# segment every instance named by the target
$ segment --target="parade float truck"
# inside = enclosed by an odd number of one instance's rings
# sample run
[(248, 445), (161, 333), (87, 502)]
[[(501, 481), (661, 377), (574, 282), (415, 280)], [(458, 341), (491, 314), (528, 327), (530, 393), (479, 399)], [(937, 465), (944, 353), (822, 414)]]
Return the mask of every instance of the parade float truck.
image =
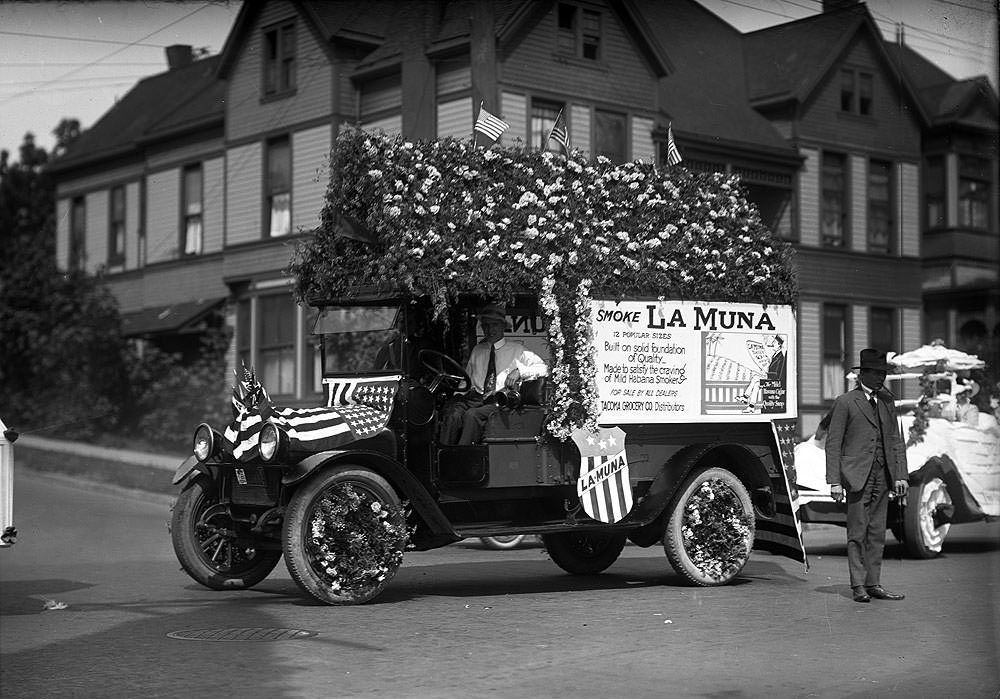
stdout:
[[(316, 377), (324, 398), (311, 405), (286, 405), (267, 394), (267, 368), (238, 367), (231, 424), (196, 428), (193, 453), (174, 475), (181, 490), (172, 511), (171, 535), (181, 565), (197, 582), (214, 589), (246, 589), (265, 579), (283, 555), (290, 575), (306, 594), (327, 605), (371, 601), (389, 584), (407, 550), (428, 550), (472, 537), (539, 536), (553, 562), (572, 575), (596, 575), (613, 564), (629, 541), (641, 547), (661, 545), (683, 584), (723, 585), (737, 578), (755, 548), (806, 562), (790, 484), (796, 415), (794, 284), (787, 246), (772, 237), (733, 179), (635, 163), (624, 164), (515, 149), (479, 148), (455, 140), (415, 143), (349, 130), (341, 134), (332, 152), (330, 181), (320, 226), (298, 249), (289, 268), (299, 300), (315, 309)], [(470, 388), (465, 361), (480, 336), (475, 313), (485, 302), (505, 305), (508, 336), (547, 360), (548, 375), (500, 392), (481, 441), (471, 445), (443, 444), (440, 424), (453, 396)]]
[[(1000, 425), (995, 415), (995, 398), (990, 410), (977, 411), (963, 419), (956, 408), (959, 394), (965, 392), (970, 400), (982, 388), (968, 376), (971, 372), (985, 370), (985, 363), (978, 357), (935, 343), (888, 358), (893, 371), (887, 375), (886, 388), (895, 394), (903, 394), (899, 387), (907, 380), (919, 381), (921, 396), (917, 399), (900, 398), (895, 401), (902, 435), (906, 436), (906, 456), (909, 475), (909, 489), (906, 498), (890, 500), (887, 520), (893, 534), (912, 557), (925, 559), (937, 557), (952, 525), (1000, 518)], [(825, 438), (822, 430), (794, 448), (801, 519), (806, 522), (828, 523), (846, 526), (846, 505), (833, 501), (826, 481)], [(847, 389), (853, 388), (856, 376), (849, 373)]]

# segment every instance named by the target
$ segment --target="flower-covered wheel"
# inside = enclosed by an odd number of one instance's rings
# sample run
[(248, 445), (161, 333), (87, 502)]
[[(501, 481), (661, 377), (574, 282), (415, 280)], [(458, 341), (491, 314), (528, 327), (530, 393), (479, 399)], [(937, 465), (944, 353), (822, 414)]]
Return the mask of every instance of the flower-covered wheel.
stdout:
[(245, 589), (253, 586), (265, 578), (274, 569), (281, 557), (280, 550), (260, 549), (246, 532), (241, 532), (238, 525), (230, 516), (227, 507), (219, 504), (215, 486), (206, 477), (196, 479), (179, 494), (171, 509), (170, 534), (175, 553), (183, 569), (197, 582), (212, 589)]
[(690, 583), (701, 586), (714, 586), (726, 584), (738, 575), (749, 559), (755, 536), (755, 523), (751, 500), (743, 483), (730, 471), (716, 467), (701, 467), (688, 477), (678, 493), (663, 535), (663, 543), (666, 554), (675, 571)]
[(908, 492), (906, 507), (904, 513), (904, 540), (907, 551), (917, 558), (929, 559), (939, 555), (951, 525), (947, 522), (939, 522), (937, 518), (940, 511), (950, 514), (954, 506), (946, 485), (942, 479), (935, 477), (914, 485)]
[(542, 541), (550, 558), (563, 570), (574, 575), (594, 575), (602, 572), (615, 562), (622, 552), (627, 538), (625, 534), (602, 531), (584, 531), (580, 532), (565, 532), (542, 535)]
[(385, 479), (372, 470), (362, 467), (343, 465), (323, 470), (316, 474), (295, 493), (286, 511), (283, 536), (283, 543), (286, 565), (292, 578), (304, 592), (321, 602), (333, 605), (363, 604), (377, 597), (393, 578), (401, 564), (408, 537), (404, 513), (396, 492)]

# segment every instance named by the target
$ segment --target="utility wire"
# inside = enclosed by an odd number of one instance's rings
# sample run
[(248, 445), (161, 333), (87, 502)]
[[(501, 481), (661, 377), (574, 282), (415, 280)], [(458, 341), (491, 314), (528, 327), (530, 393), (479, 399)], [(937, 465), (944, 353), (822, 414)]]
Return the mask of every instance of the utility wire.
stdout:
[(207, 8), (209, 5), (202, 5), (189, 13), (122, 47), (100, 58), (38, 85), (38, 87), (17, 93), (3, 100), (0, 105), (6, 104), (13, 100), (33, 92), (39, 88), (42, 88), (56, 83), (89, 67), (93, 66), (138, 44), (166, 29), (183, 21)]
[(4, 30), (0, 30), (0, 35), (19, 36), (23, 37), (93, 43), (130, 46), (138, 46), (164, 49), (167, 45), (142, 43), (142, 39), (135, 42), (120, 41), (109, 39), (98, 39), (83, 37), (73, 37), (43, 34)]

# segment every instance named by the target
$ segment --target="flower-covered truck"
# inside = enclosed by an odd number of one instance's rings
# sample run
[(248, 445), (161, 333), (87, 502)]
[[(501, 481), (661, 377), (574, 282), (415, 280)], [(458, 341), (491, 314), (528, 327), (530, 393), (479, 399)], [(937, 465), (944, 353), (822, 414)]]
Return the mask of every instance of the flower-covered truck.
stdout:
[[(281, 558), (304, 594), (326, 604), (357, 604), (373, 599), (388, 585), (407, 550), (427, 550), (472, 537), (539, 535), (552, 561), (571, 574), (592, 575), (611, 567), (628, 541), (644, 547), (660, 544), (679, 577), (693, 585), (721, 585), (737, 577), (755, 548), (805, 561), (790, 462), (796, 419), (794, 285), (787, 246), (772, 237), (733, 179), (644, 165), (520, 150), (482, 149), (454, 140), (415, 143), (347, 129), (336, 142), (322, 224), (297, 251), (290, 268), (300, 300), (316, 309), (315, 327), (325, 400), (317, 406), (281, 406), (274, 403), (250, 367), (238, 371), (231, 424), (196, 428), (193, 454), (179, 468), (173, 481), (181, 486), (170, 527), (180, 565), (197, 581), (213, 589), (249, 588), (265, 578)], [(458, 446), (443, 439), (441, 423), (452, 397), (470, 388), (465, 359), (481, 336), (475, 313), (485, 302), (505, 305), (508, 335), (546, 359), (549, 376), (524, 382), (518, 392), (503, 393), (479, 443)]]

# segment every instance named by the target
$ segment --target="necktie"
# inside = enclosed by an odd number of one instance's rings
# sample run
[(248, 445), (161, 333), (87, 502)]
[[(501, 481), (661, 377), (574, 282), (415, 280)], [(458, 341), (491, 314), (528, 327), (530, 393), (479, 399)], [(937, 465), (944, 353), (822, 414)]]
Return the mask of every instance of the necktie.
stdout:
[(494, 392), (496, 385), (496, 359), (495, 348), (491, 345), (486, 378), (484, 384), (484, 395), (488, 395)]
[(874, 394), (871, 394), (869, 401), (870, 405), (872, 409), (876, 420), (876, 424), (880, 424), (879, 415), (877, 400)]

